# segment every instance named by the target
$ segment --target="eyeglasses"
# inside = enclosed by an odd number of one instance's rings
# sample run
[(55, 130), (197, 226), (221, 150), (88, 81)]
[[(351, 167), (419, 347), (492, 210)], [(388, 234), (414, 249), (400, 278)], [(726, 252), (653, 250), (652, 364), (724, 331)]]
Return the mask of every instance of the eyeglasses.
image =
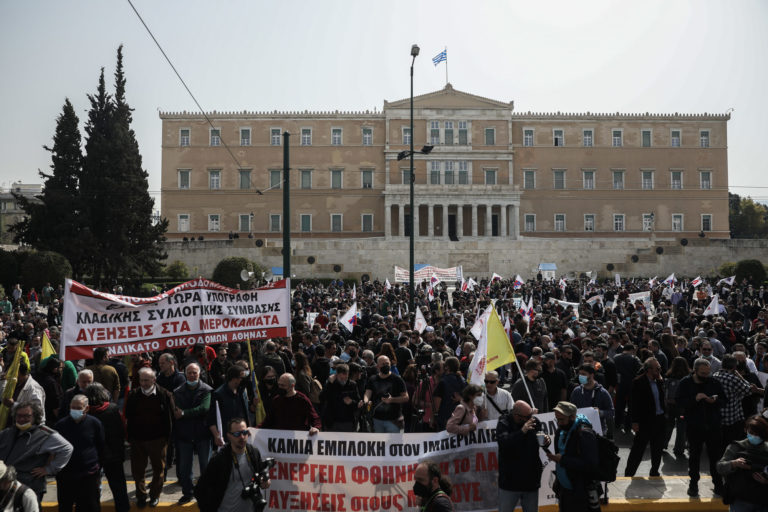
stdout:
[(497, 384), (498, 381), (494, 380), (484, 380), (485, 384)]
[(241, 430), (243, 431), (230, 432), (230, 435), (237, 438), (250, 436), (250, 431), (246, 430)]

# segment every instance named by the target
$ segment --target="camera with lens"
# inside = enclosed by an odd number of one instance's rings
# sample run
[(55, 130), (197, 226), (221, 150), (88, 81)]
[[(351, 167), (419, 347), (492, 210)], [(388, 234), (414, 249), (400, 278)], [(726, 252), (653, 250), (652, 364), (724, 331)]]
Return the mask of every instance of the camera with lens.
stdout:
[(263, 459), (263, 465), (262, 469), (253, 475), (249, 483), (245, 485), (241, 493), (241, 498), (245, 500), (250, 499), (253, 503), (255, 512), (262, 512), (265, 508), (267, 504), (267, 500), (263, 496), (260, 488), (260, 484), (267, 481), (269, 477), (269, 471), (276, 463), (276, 459), (271, 457)]

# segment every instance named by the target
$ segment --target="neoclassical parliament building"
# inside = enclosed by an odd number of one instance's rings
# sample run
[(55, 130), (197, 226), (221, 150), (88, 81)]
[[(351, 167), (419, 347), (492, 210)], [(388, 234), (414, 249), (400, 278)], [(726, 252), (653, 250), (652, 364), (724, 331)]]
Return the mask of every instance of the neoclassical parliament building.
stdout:
[[(515, 112), (513, 104), (458, 91), (449, 84), (442, 90), (414, 97), (414, 134), (410, 130), (410, 98), (384, 103), (381, 112), (210, 112), (207, 120), (199, 113), (162, 112), (162, 215), (169, 220), (168, 240), (237, 238), (280, 239), (284, 222), (289, 222), (293, 239), (406, 238), (411, 214), (418, 238), (451, 241), (540, 238), (729, 238), (728, 209), (727, 130), (728, 114), (556, 113)], [(290, 133), (290, 219), (282, 218), (283, 132)], [(415, 210), (409, 211), (410, 159), (397, 160), (398, 153), (409, 149), (412, 136), (416, 151), (426, 145), (434, 146), (429, 154), (417, 153), (414, 164)]]

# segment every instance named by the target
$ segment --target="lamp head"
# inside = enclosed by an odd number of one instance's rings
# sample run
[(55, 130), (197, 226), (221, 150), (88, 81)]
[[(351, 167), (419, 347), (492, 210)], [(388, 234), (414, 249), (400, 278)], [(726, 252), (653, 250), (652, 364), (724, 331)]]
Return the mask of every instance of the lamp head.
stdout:
[(414, 44), (411, 49), (411, 56), (414, 57), (418, 56), (420, 51), (418, 45)]
[(402, 151), (398, 153), (397, 157), (397, 161), (399, 161), (403, 160), (409, 156), (411, 152), (407, 151)]
[(420, 152), (423, 154), (429, 154), (433, 150), (434, 146), (432, 145), (424, 145)]

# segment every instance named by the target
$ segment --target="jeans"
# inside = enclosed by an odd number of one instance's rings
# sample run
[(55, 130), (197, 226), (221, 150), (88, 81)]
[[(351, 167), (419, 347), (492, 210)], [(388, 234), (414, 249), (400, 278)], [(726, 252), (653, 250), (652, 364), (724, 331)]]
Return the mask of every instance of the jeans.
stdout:
[(703, 447), (706, 446), (712, 480), (715, 487), (721, 487), (723, 483), (722, 477), (717, 471), (716, 465), (723, 453), (722, 442), (720, 431), (704, 431), (692, 429), (690, 424), (687, 434), (689, 445), (689, 475), (692, 482), (698, 482), (700, 478), (700, 460)]
[(211, 450), (210, 439), (195, 441), (176, 440), (177, 464), (177, 474), (179, 482), (182, 488), (182, 492), (184, 496), (193, 496), (193, 468), (194, 452), (197, 451), (200, 470), (200, 474), (205, 472), (210, 455)]
[(510, 491), (502, 489), (499, 489), (499, 505), (498, 512), (513, 512), (519, 501), (523, 512), (536, 512), (538, 509), (538, 491)]
[(391, 420), (381, 420), (373, 417), (374, 433), (394, 433), (399, 434), (401, 431), (399, 427)]
[(127, 490), (126, 478), (122, 461), (118, 460), (104, 462), (103, 470), (114, 498), (116, 512), (128, 512), (130, 509), (130, 503)]

